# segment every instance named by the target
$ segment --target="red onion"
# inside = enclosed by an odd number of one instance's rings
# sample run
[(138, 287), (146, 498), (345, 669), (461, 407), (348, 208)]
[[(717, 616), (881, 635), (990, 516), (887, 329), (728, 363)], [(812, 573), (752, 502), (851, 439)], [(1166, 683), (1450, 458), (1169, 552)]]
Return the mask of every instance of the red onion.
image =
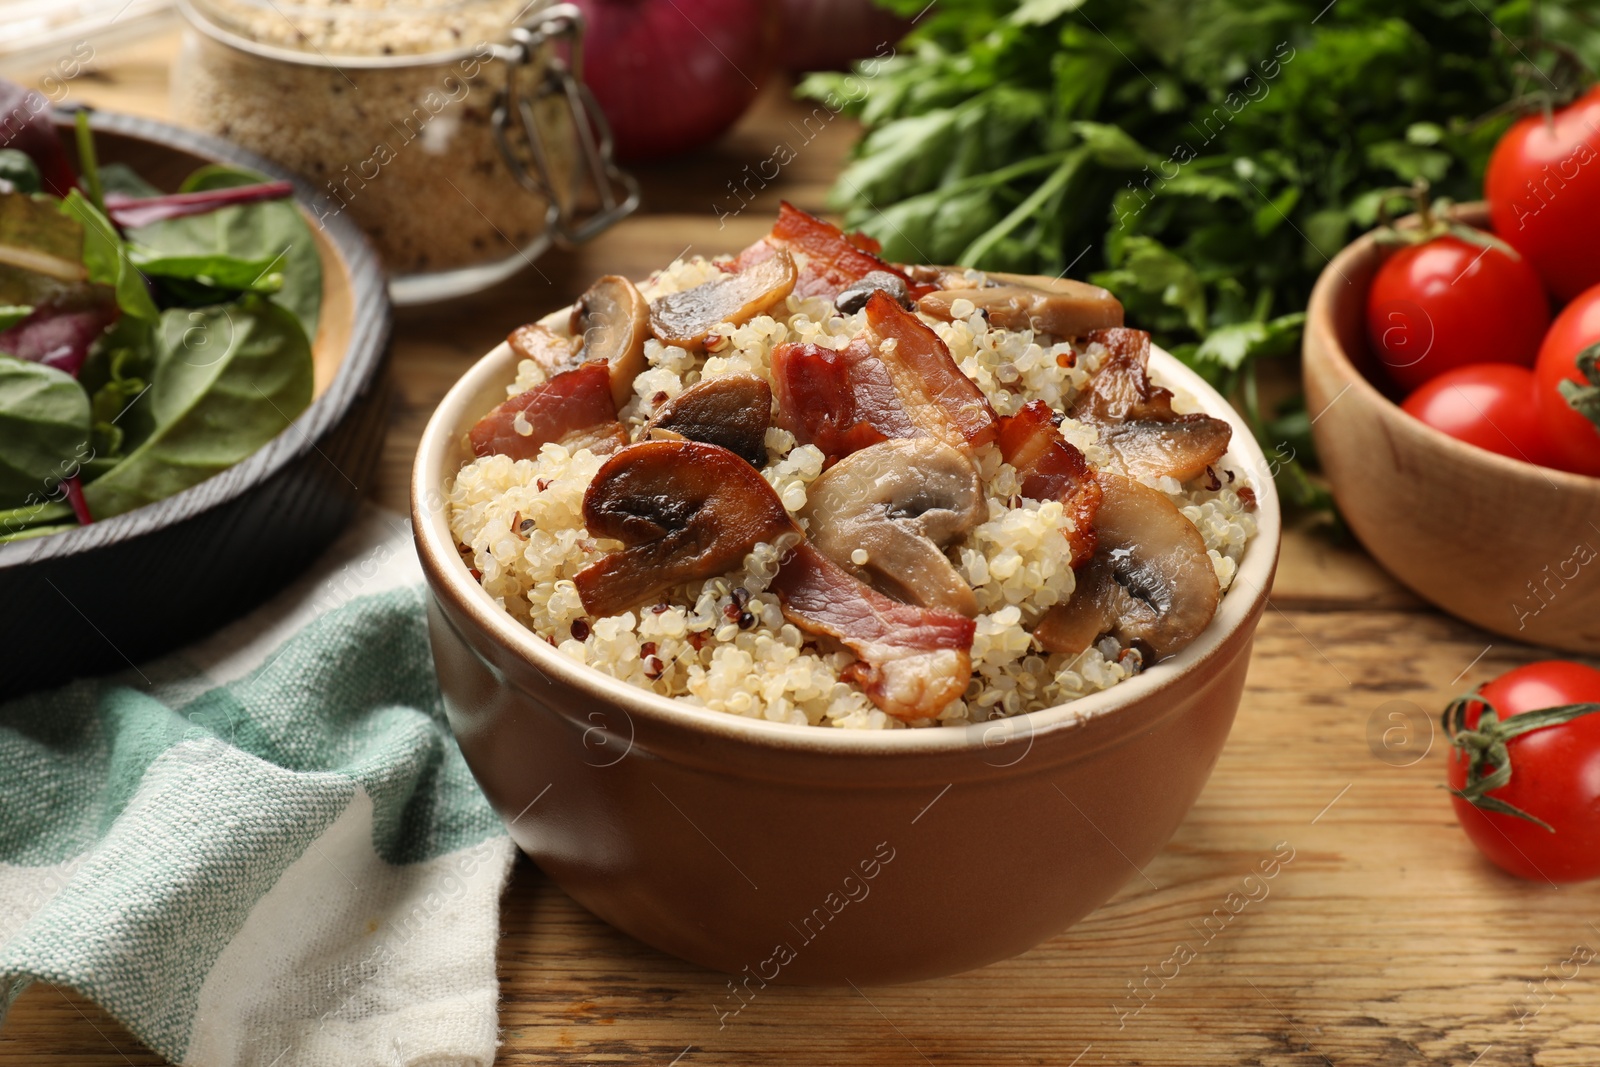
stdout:
[(869, 0), (780, 0), (782, 15), (782, 47), (779, 59), (784, 68), (795, 72), (845, 69), (852, 61), (891, 54), (891, 49), (910, 28), (912, 24)]
[(776, 0), (576, 0), (586, 19), (582, 74), (611, 125), (618, 160), (638, 162), (684, 153), (709, 142), (729, 128), (749, 107), (772, 66), (778, 31)]

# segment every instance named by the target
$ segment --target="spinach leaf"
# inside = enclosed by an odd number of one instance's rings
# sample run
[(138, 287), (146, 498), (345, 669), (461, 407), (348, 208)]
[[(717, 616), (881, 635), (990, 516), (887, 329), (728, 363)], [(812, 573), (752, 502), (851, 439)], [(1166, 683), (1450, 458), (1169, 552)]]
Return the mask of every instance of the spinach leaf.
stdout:
[(50, 367), (0, 354), (0, 506), (11, 508), (37, 502), (36, 498), (51, 492), (61, 479), (76, 475), (80, 463), (89, 456), (90, 408), (88, 395), (70, 375)]
[(125, 164), (117, 163), (110, 163), (101, 166), (99, 170), (102, 186), (105, 193), (143, 198), (161, 195), (161, 190), (143, 179), (137, 172)]
[(154, 320), (159, 317), (159, 312), (146, 286), (145, 280), (131, 261), (120, 235), (105, 216), (88, 201), (79, 190), (73, 189), (59, 207), (63, 214), (78, 221), (83, 227), (82, 259), (91, 281), (114, 287), (118, 304), (124, 313), (141, 319)]
[(241, 292), (277, 292), (283, 288), (282, 260), (278, 257), (251, 260), (222, 255), (173, 256), (159, 254), (135, 245), (129, 248), (130, 259), (136, 268), (147, 277), (190, 280), (208, 288)]
[(0, 543), (10, 540), (19, 540), (26, 536), (37, 536), (41, 532), (53, 532), (74, 527), (78, 524), (70, 504), (63, 500), (47, 500), (42, 502), (0, 511)]
[(261, 296), (250, 293), (234, 304), (198, 310), (171, 309), (163, 313), (156, 336), (156, 360), (149, 396), (155, 425), (149, 436), (120, 463), (84, 487), (85, 497), (96, 518), (110, 517), (176, 494), (240, 462), (281, 432), (310, 403), (313, 372), (309, 341), (296, 316)]
[[(212, 258), (265, 263), (276, 263), (271, 272), (282, 275), (282, 284), (271, 299), (299, 317), (308, 337), (314, 337), (320, 311), (322, 288), (321, 260), (311, 231), (292, 199), (227, 207), (203, 215), (157, 223), (129, 230), (129, 238), (145, 255), (170, 259)], [(194, 172), (179, 191), (191, 192), (253, 184), (266, 180), (264, 176), (248, 171), (210, 165)]]
[(0, 148), (0, 182), (10, 183), (11, 191), (30, 194), (39, 192), (42, 186), (41, 177), (37, 167), (29, 156), (16, 149)]

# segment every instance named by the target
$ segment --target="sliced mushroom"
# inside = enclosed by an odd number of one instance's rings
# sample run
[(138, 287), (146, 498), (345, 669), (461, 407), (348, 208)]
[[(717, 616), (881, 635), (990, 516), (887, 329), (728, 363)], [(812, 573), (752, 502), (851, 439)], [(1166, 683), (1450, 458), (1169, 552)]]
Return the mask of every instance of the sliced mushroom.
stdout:
[(770, 423), (772, 392), (767, 380), (751, 375), (728, 375), (703, 380), (662, 405), (644, 426), (645, 439), (686, 439), (718, 445), (731, 451), (759, 470), (766, 462), (765, 435)]
[(539, 323), (529, 323), (514, 330), (505, 340), (519, 359), (531, 361), (542, 370), (547, 378), (577, 365), (578, 340), (564, 336)]
[(910, 299), (905, 278), (895, 273), (874, 270), (840, 291), (834, 300), (835, 307), (842, 313), (853, 314), (861, 310), (872, 293), (880, 290), (886, 293), (907, 310), (915, 310), (915, 303)]
[(976, 616), (975, 594), (942, 550), (978, 525), (988, 513), (977, 469), (962, 452), (929, 436), (885, 441), (849, 454), (809, 486), (806, 512), (810, 543), (840, 566), (901, 602)]
[(958, 287), (929, 292), (918, 300), (918, 308), (928, 316), (948, 320), (953, 318), (953, 303), (961, 298), (970, 301), (992, 325), (1011, 330), (1028, 329), (1060, 339), (1079, 337), (1092, 331), (1123, 325), (1123, 307), (1108, 290), (1072, 279), (988, 272), (989, 286), (976, 287), (953, 273), (944, 275), (940, 284), (954, 284)]
[(558, 373), (542, 384), (505, 401), (481, 418), (470, 432), (469, 439), (475, 455), (505, 454), (515, 459), (537, 458), (543, 444), (554, 441), (572, 450), (587, 447), (597, 454), (627, 444), (627, 433), (617, 420), (611, 391), (609, 367), (602, 361), (591, 361), (571, 370)]
[(648, 441), (623, 448), (601, 466), (584, 495), (584, 522), (591, 535), (619, 540), (626, 546), (581, 570), (574, 580), (586, 610), (593, 616), (615, 615), (683, 582), (715, 576), (735, 568), (757, 543), (775, 541), (786, 534), (798, 536), (798, 529), (762, 474), (727, 449), (693, 440)]
[(1203, 414), (1178, 414), (1172, 407), (1173, 393), (1149, 381), (1147, 366), (1150, 346), (1147, 332), (1128, 329), (1110, 329), (1091, 334), (1089, 340), (1102, 343), (1111, 351), (1075, 402), (1070, 413), (1074, 418), (1093, 423), (1099, 428), (1101, 441), (1117, 455), (1126, 472), (1135, 477), (1171, 476), (1183, 483), (1200, 475), (1227, 452), (1233, 428), (1226, 421)]
[(803, 541), (787, 556), (770, 588), (778, 597), (786, 619), (808, 633), (838, 641), (860, 657), (844, 671), (846, 679), (859, 685), (869, 698), (886, 713), (906, 721), (933, 717), (963, 693), (971, 678), (970, 650), (976, 628), (972, 619), (948, 611), (916, 607), (891, 600), (850, 575), (810, 544)]
[(661, 342), (700, 352), (708, 334), (720, 324), (742, 325), (784, 301), (793, 290), (797, 276), (794, 261), (787, 251), (780, 252), (737, 273), (723, 275), (693, 288), (658, 298), (649, 305), (649, 325)]
[(1214, 568), (1198, 530), (1184, 517), (1166, 495), (1137, 481), (1102, 472), (1099, 476), (1103, 494), (1096, 520), (1098, 549), (1090, 563), (1079, 572), (1078, 585), (1068, 602), (1051, 609), (1035, 628), (1034, 637), (1046, 651), (1077, 654), (1105, 633), (1148, 654), (1148, 661), (1164, 659), (1180, 651), (1205, 629), (1215, 613), (1221, 594)]
[(618, 275), (600, 277), (574, 305), (570, 323), (571, 333), (581, 338), (582, 348), (580, 355), (585, 361), (605, 360), (610, 369), (613, 400), (619, 411), (632, 395), (634, 379), (647, 368), (643, 347), (650, 334), (650, 307), (632, 282)]

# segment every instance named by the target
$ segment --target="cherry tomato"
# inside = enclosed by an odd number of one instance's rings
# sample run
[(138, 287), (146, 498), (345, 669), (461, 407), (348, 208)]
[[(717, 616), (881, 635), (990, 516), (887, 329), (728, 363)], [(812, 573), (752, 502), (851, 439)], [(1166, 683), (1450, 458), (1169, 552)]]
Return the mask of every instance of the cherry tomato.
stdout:
[[(1456, 816), (1474, 845), (1495, 864), (1516, 876), (1538, 881), (1575, 882), (1600, 876), (1600, 713), (1592, 713), (1510, 738), (1504, 743), (1512, 772), (1510, 782), (1486, 794), (1546, 822), (1555, 832), (1514, 815), (1486, 811), (1457, 796), (1451, 796)], [(1521, 713), (1562, 705), (1600, 702), (1600, 670), (1567, 661), (1543, 661), (1517, 668), (1481, 687), (1480, 694), (1494, 706), (1502, 723)], [(1448, 782), (1453, 791), (1466, 787), (1469, 757), (1458, 747), (1450, 748)], [(1474, 702), (1466, 708), (1465, 726), (1476, 730), (1483, 706)]]
[(1368, 293), (1367, 322), (1372, 349), (1393, 380), (1409, 392), (1447, 369), (1477, 363), (1511, 363), (1531, 366), (1549, 321), (1549, 306), (1537, 274), (1526, 259), (1447, 235), (1399, 249), (1382, 264)]
[(1534, 403), (1534, 372), (1513, 364), (1485, 363), (1451, 369), (1425, 383), (1405, 400), (1401, 407), (1417, 419), (1450, 436), (1480, 448), (1526, 462), (1548, 467), (1553, 456)]
[(1535, 370), (1536, 385), (1535, 396), (1554, 453), (1553, 465), (1572, 472), (1600, 477), (1600, 427), (1572, 408), (1556, 387), (1562, 379), (1589, 384), (1576, 367), (1576, 357), (1586, 348), (1600, 342), (1600, 284), (1575, 298), (1554, 321), (1541, 347)]
[(1485, 191), (1494, 232), (1529, 258), (1551, 292), (1563, 302), (1600, 281), (1600, 87), (1596, 87), (1548, 119), (1542, 114), (1526, 116), (1511, 127), (1494, 148), (1485, 177)]

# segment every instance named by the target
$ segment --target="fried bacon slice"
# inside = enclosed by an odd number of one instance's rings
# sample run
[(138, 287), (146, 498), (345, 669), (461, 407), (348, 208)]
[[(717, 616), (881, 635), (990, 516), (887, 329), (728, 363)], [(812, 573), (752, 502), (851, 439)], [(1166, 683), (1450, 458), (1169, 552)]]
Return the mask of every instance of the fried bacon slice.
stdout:
[(536, 459), (543, 444), (554, 441), (570, 449), (588, 448), (599, 454), (627, 444), (627, 433), (618, 420), (612, 393), (609, 363), (596, 359), (556, 375), (545, 382), (498, 405), (475, 424), (468, 437), (475, 455), (503, 454), (515, 459)]
[[(957, 447), (972, 448), (994, 441), (998, 431), (996, 416), (979, 387), (958, 368), (948, 348), (933, 329), (881, 290), (869, 297), (865, 309), (871, 333), (879, 341), (878, 350), (910, 419), (932, 434)], [(895, 341), (892, 352), (883, 351), (883, 341)]]
[(1226, 421), (1203, 414), (1178, 414), (1172, 407), (1173, 393), (1149, 381), (1147, 367), (1151, 341), (1147, 332), (1125, 328), (1114, 328), (1089, 332), (1087, 341), (1103, 343), (1111, 352), (1075, 402), (1070, 415), (1098, 426), (1102, 442), (1118, 456), (1125, 470), (1134, 478), (1168, 476), (1185, 483), (1222, 458), (1230, 444), (1232, 428)]
[(836, 639), (860, 658), (846, 670), (846, 679), (860, 686), (872, 702), (891, 716), (907, 721), (933, 717), (965, 691), (971, 676), (970, 650), (975, 630), (975, 621), (953, 612), (905, 605), (882, 595), (848, 573), (804, 541), (788, 555), (770, 588), (777, 594), (786, 619), (806, 632)]
[(1056, 425), (1054, 412), (1043, 401), (1035, 400), (1028, 403), (1014, 415), (999, 418), (998, 445), (1006, 462), (1016, 469), (1021, 480), (1022, 495), (1035, 500), (1060, 500), (1073, 520), (1074, 529), (1062, 531), (1071, 545), (1073, 566), (1080, 566), (1093, 556), (1096, 544), (1095, 520), (1102, 498), (1101, 485), (1083, 453), (1063, 438)]
[(978, 387), (962, 373), (938, 335), (882, 291), (873, 293), (866, 305), (869, 328), (840, 351), (809, 344), (782, 344), (773, 351), (772, 371), (781, 424), (803, 442), (817, 444), (830, 464), (855, 451), (891, 438), (932, 436), (969, 454), (973, 447), (993, 441), (998, 431), (996, 417)]
[(731, 265), (737, 273), (787, 250), (794, 257), (800, 273), (793, 292), (802, 297), (820, 296), (832, 300), (842, 290), (872, 271), (883, 271), (903, 277), (913, 299), (932, 289), (929, 285), (912, 282), (903, 271), (889, 265), (875, 254), (880, 248), (877, 242), (862, 234), (846, 234), (835, 226), (786, 202), (781, 203), (778, 218), (768, 235), (742, 252)]
[(912, 421), (901, 402), (891, 375), (869, 340), (859, 336), (840, 351), (812, 344), (781, 344), (772, 353), (772, 376), (779, 407), (779, 421), (803, 443), (814, 444), (823, 451), (829, 465), (853, 452), (888, 439), (921, 436), (922, 430)]

